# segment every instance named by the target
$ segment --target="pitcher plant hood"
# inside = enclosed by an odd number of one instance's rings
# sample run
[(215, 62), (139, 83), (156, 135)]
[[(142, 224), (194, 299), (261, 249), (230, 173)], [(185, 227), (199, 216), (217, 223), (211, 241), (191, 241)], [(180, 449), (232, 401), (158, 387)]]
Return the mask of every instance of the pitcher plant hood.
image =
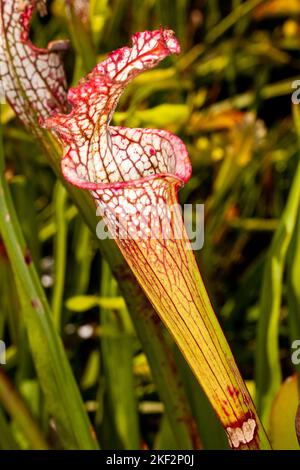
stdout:
[(68, 100), (74, 107), (69, 115), (57, 114), (47, 120), (46, 125), (56, 131), (62, 139), (66, 147), (62, 163), (63, 172), (67, 180), (79, 187), (95, 191), (107, 188), (119, 188), (135, 184), (136, 180), (149, 179), (165, 174), (172, 176), (180, 182), (186, 182), (191, 174), (191, 166), (185, 146), (179, 138), (166, 131), (147, 129), (133, 129), (111, 126), (110, 122), (120, 96), (127, 85), (138, 74), (153, 67), (168, 55), (180, 52), (179, 44), (172, 30), (148, 31), (133, 35), (133, 48), (125, 47), (110, 54), (107, 60), (101, 63), (76, 87), (69, 91)]

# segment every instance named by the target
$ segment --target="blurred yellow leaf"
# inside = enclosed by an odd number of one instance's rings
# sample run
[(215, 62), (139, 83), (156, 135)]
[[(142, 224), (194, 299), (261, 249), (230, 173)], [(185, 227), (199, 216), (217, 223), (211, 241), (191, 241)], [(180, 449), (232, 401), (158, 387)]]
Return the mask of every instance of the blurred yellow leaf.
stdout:
[(275, 450), (299, 450), (299, 446), (296, 435), (295, 428), (295, 418), (298, 405), (299, 397), (297, 376), (296, 374), (291, 377), (287, 378), (281, 386), (273, 404), (270, 417), (270, 437), (272, 445)]
[(166, 69), (164, 69), (148, 70), (146, 73), (142, 74), (135, 78), (134, 83), (135, 88), (139, 85), (143, 85), (147, 84), (152, 83), (155, 81), (159, 81), (169, 79), (173, 77), (176, 73), (176, 69), (174, 67), (170, 67)]
[(15, 117), (15, 114), (12, 108), (7, 104), (3, 104), (2, 106), (1, 117), (1, 124), (4, 125), (6, 124)]
[(125, 303), (122, 297), (111, 297), (111, 298), (92, 296), (74, 296), (76, 297), (69, 298), (66, 302), (66, 307), (70, 310), (74, 312), (83, 312), (95, 307), (99, 306), (106, 309), (113, 309), (119, 310), (125, 308)]
[(133, 365), (134, 373), (139, 376), (143, 376), (149, 379), (151, 376), (151, 371), (146, 357), (145, 354), (141, 353), (134, 357), (133, 361)]
[(253, 380), (246, 380), (245, 383), (250, 394), (253, 400), (255, 399), (255, 381)]
[(125, 123), (130, 127), (144, 127), (169, 129), (169, 131), (176, 132), (187, 120), (189, 116), (189, 107), (184, 104), (164, 104), (148, 109), (135, 111), (133, 116), (128, 116), (127, 113), (115, 113), (114, 118), (114, 122), (118, 125)]
[(257, 7), (254, 11), (254, 18), (261, 19), (268, 16), (287, 15), (300, 14), (300, 4), (299, 0), (270, 0), (265, 2)]
[(297, 36), (299, 33), (300, 29), (298, 24), (297, 21), (296, 21), (292, 19), (287, 19), (289, 20), (286, 20), (283, 26), (283, 33), (285, 37), (292, 38), (297, 37)]
[(228, 110), (216, 113), (209, 113), (209, 114), (198, 112), (194, 112), (191, 117), (189, 124), (189, 130), (193, 132), (194, 131), (210, 131), (226, 129), (230, 129), (243, 120), (244, 113), (234, 109), (230, 109), (232, 110)]

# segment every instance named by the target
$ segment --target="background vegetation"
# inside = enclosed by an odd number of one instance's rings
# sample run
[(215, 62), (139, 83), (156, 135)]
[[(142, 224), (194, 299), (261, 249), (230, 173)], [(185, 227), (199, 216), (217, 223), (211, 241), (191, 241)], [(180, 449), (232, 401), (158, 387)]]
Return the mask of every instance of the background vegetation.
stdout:
[[(91, 0), (89, 13), (76, 18), (61, 0), (49, 2), (49, 13), (45, 18), (34, 17), (31, 34), (34, 43), (43, 47), (51, 40), (71, 37), (71, 47), (65, 58), (69, 84), (74, 84), (110, 51), (128, 43), (131, 33), (167, 25), (175, 31), (181, 42), (182, 55), (164, 61), (160, 67), (137, 78), (122, 97), (113, 122), (130, 127), (166, 128), (179, 135), (187, 145), (193, 166), (193, 177), (180, 194), (182, 203), (205, 203), (206, 220), (204, 249), (195, 253), (209, 293), (243, 376), (247, 381), (275, 448), (298, 448), (293, 422), (298, 401), (296, 366), (291, 363), (291, 342), (300, 338), (300, 197), (299, 192), (300, 108), (291, 103), (292, 82), (300, 77), (300, 5), (298, 0), (231, 0)], [(79, 413), (61, 430), (53, 418), (61, 403), (68, 403), (67, 414), (77, 409), (77, 400), (83, 401), (101, 447), (114, 449), (153, 448), (162, 449), (198, 446), (200, 437), (204, 449), (227, 448), (225, 436), (180, 355), (165, 332), (161, 332), (177, 362), (182, 399), (190, 408), (195, 426), (192, 445), (176, 434), (165, 412), (166, 404), (160, 397), (148, 362), (116, 283), (98, 250), (95, 235), (89, 231), (66, 192), (50, 169), (40, 148), (15, 117), (8, 105), (3, 105), (1, 117), (6, 165), (5, 173), (22, 230), (50, 305), (56, 330), (61, 337), (81, 394), (74, 392), (75, 385), (62, 365), (61, 379), (66, 385), (66, 397), (61, 397), (52, 388), (47, 370), (38, 378), (32, 357), (32, 340), (40, 348), (41, 362), (45, 353), (44, 343), (54, 350), (60, 368), (60, 352), (51, 333), (41, 337), (32, 322), (28, 345), (28, 323), (24, 322), (22, 298), (17, 292), (16, 279), (0, 238), (0, 337), (7, 344), (7, 364), (0, 367), (0, 448), (92, 448), (90, 437), (85, 434), (86, 417)], [(44, 402), (49, 379), (50, 410)]]

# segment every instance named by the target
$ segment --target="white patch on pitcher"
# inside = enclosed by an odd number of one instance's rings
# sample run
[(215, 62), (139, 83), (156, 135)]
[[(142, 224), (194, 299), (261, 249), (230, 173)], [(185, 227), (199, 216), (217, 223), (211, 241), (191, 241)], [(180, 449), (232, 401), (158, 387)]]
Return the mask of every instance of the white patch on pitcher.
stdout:
[(254, 419), (249, 418), (248, 420), (244, 422), (241, 428), (227, 427), (226, 429), (229, 439), (231, 443), (234, 448), (238, 448), (241, 444), (245, 444), (249, 443), (253, 440), (254, 434), (256, 427), (256, 423)]

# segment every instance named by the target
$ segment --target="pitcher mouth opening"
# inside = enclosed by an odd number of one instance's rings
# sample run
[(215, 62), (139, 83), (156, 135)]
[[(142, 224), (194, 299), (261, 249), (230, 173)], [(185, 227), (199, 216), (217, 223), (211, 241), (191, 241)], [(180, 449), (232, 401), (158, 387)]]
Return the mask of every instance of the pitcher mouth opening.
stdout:
[[(98, 154), (94, 152), (94, 158), (88, 160), (85, 166), (81, 161), (79, 152), (75, 151), (73, 146), (69, 148), (62, 160), (62, 171), (65, 178), (74, 185), (80, 188), (95, 191), (103, 189), (115, 189), (139, 187), (151, 179), (166, 178), (179, 187), (184, 185), (189, 179), (191, 175), (191, 165), (185, 145), (178, 137), (167, 131), (148, 129), (131, 129), (119, 127), (109, 127), (107, 132), (111, 140), (110, 151), (111, 155), (106, 168), (101, 157), (101, 146)], [(129, 136), (139, 134), (142, 140), (143, 138), (145, 147), (132, 140)], [(156, 148), (146, 143), (147, 139), (152, 142), (153, 134), (156, 140)], [(127, 147), (127, 153), (118, 149), (117, 144), (122, 148)], [(108, 172), (112, 162), (115, 171)], [(136, 155), (138, 150), (140, 154)]]
[(81, 179), (77, 176), (75, 171), (72, 176), (69, 171), (66, 173), (63, 167), (62, 170), (64, 176), (68, 182), (81, 189), (84, 189), (92, 191), (98, 191), (107, 189), (114, 190), (122, 189), (127, 188), (135, 188), (143, 186), (143, 184), (149, 181), (157, 179), (168, 179), (170, 183), (174, 183), (178, 188), (183, 187), (185, 183), (182, 179), (175, 175), (170, 173), (160, 173), (133, 180), (116, 182), (112, 183), (97, 183), (91, 182), (87, 180)]

